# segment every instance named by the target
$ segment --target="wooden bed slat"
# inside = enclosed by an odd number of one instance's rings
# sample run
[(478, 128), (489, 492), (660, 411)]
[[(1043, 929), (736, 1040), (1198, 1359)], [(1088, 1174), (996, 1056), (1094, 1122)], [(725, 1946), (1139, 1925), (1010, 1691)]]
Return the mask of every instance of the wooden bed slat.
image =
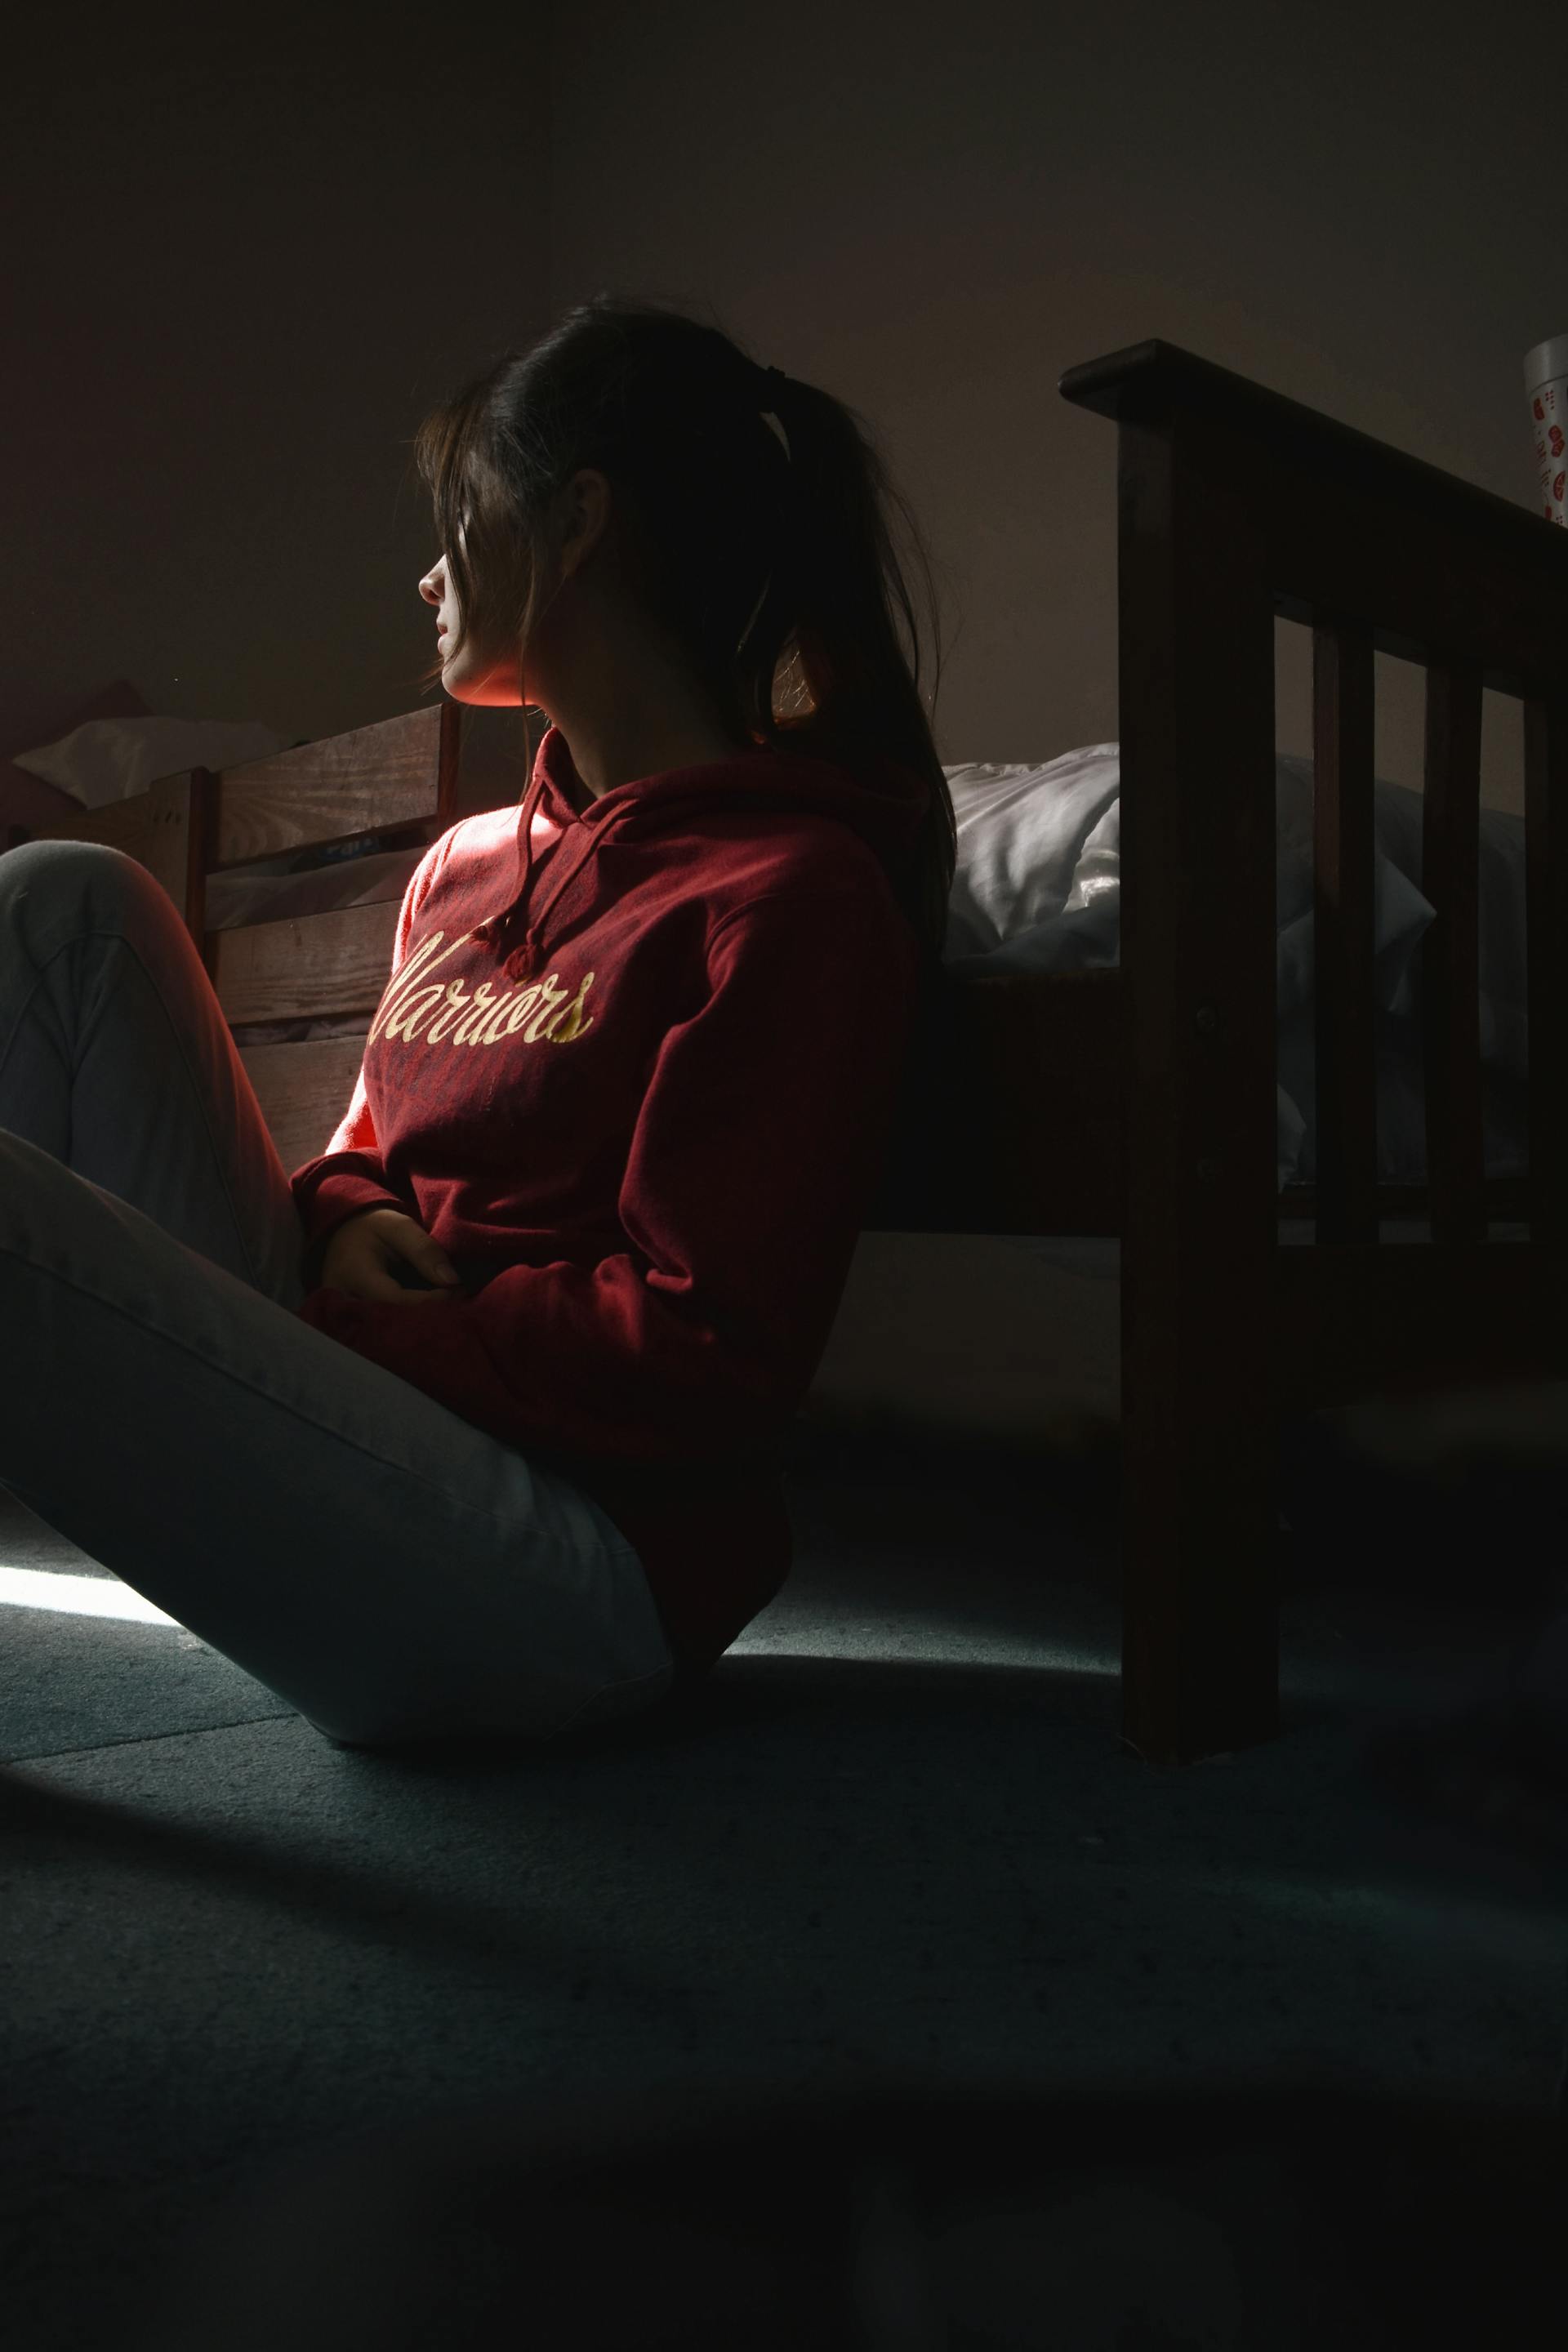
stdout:
[(321, 845), (437, 815), (445, 824), (456, 795), (459, 750), (458, 705), (447, 703), (401, 716), (237, 768), (216, 777), (210, 827), (209, 872), (284, 853), (290, 848)]
[(363, 1039), (351, 1037), (239, 1046), (239, 1054), (286, 1173), (323, 1154), (348, 1108), (363, 1055)]
[(322, 1017), (361, 1012), (374, 1014), (388, 982), (402, 900), (389, 899), (317, 914), (240, 927), (208, 934), (209, 969), (221, 1008), (231, 1027), (268, 1021)]
[(1376, 1242), (1378, 1154), (1375, 1039), (1373, 1023), (1374, 908), (1373, 657), (1370, 628), (1360, 621), (1323, 620), (1313, 630), (1315, 1080), (1316, 1084), (1317, 1240), (1346, 1244)]
[(1484, 1160), (1479, 994), (1479, 868), (1481, 681), (1476, 663), (1434, 659), (1427, 667), (1422, 888), (1436, 911), (1421, 942), (1427, 1171), (1433, 1241), (1445, 1245), (1471, 1244), (1484, 1240), (1483, 1179)]

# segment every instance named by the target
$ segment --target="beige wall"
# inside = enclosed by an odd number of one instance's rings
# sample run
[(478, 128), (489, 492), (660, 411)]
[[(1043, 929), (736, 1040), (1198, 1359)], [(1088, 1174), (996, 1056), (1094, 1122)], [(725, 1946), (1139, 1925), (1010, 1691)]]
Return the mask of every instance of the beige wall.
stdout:
[[(1542, 100), (1541, 33), (1522, 8), (1316, 5), (945, 6), (628, 6), (578, 0), (559, 14), (553, 116), (557, 159), (551, 299), (563, 304), (601, 283), (708, 301), (763, 358), (822, 383), (860, 408), (880, 434), (950, 577), (953, 646), (937, 716), (943, 759), (1027, 759), (1114, 737), (1114, 426), (1058, 396), (1066, 367), (1154, 335), (1173, 341), (1526, 506), (1534, 499), (1521, 362), (1531, 343), (1568, 328), (1568, 300), (1546, 215), (1561, 177), (1562, 121)], [(1420, 674), (1380, 656), (1379, 772), (1419, 782)], [(1305, 633), (1279, 624), (1280, 748), (1310, 751)], [(1512, 803), (1518, 709), (1487, 696), (1487, 797)]]
[[(8, 43), (4, 163), (12, 189), (13, 355), (0, 380), (11, 466), (0, 719), (127, 676), (160, 710), (265, 720), (289, 736), (333, 732), (415, 706), (430, 636), (414, 585), (435, 551), (405, 446), (428, 401), (600, 284), (710, 305), (759, 352), (850, 399), (879, 434), (934, 544), (948, 604), (939, 736), (945, 759), (1038, 757), (1115, 735), (1113, 426), (1059, 400), (1064, 368), (1152, 334), (1173, 340), (1520, 502), (1533, 499), (1520, 369), (1527, 345), (1568, 325), (1547, 209), (1562, 174), (1532, 16), (1517, 8), (1119, 5), (1114, 8), (794, 4), (784, 14), (703, 1), (513, 5), (502, 20), (397, 4), (369, 12), (271, 10), (243, 37), (196, 12), (37, 11)], [(1382, 772), (1418, 782), (1419, 674), (1380, 659)], [(1280, 625), (1281, 746), (1310, 749), (1303, 633)], [(1516, 709), (1488, 697), (1488, 798), (1514, 801)]]
[(0, 167), (10, 179), (10, 346), (0, 388), (8, 469), (0, 724), (19, 747), (29, 709), (60, 706), (121, 675), (160, 712), (263, 721), (289, 739), (331, 734), (421, 706), (416, 674), (434, 650), (434, 628), (416, 584), (433, 559), (429, 511), (405, 446), (425, 408), (510, 339), (527, 340), (545, 325), (549, 233), (549, 11), (542, 0), (510, 0), (505, 57), (486, 59), (473, 13), (395, 3), (373, 9), (270, 7), (223, 26), (224, 11), (77, 7), (33, 11), (6, 37)]

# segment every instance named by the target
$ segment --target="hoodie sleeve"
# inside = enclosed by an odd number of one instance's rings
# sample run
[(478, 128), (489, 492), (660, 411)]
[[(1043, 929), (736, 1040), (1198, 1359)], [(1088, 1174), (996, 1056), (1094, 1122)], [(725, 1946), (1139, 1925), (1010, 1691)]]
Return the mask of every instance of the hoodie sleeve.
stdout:
[(561, 1261), (504, 1269), (477, 1293), (411, 1308), (319, 1289), (306, 1297), (300, 1315), (507, 1443), (607, 1460), (668, 1462), (765, 1450), (806, 1394), (829, 1336), (888, 1143), (916, 1001), (916, 940), (890, 895), (868, 899), (865, 886), (761, 897), (723, 918), (708, 939), (706, 996), (698, 1013), (665, 1034), (634, 1130), (618, 1202), (626, 1245), (593, 1265)]
[[(297, 1168), (289, 1180), (305, 1244), (302, 1266), (308, 1289), (320, 1274), (321, 1252), (331, 1234), (353, 1213), (383, 1205), (416, 1216), (418, 1207), (412, 1196), (394, 1191), (384, 1165), (369, 1105), (363, 1060), (347, 1110), (330, 1139), (324, 1154)], [(410, 878), (399, 914), (389, 984), (405, 958), (414, 920), (452, 836), (450, 829), (429, 848)]]

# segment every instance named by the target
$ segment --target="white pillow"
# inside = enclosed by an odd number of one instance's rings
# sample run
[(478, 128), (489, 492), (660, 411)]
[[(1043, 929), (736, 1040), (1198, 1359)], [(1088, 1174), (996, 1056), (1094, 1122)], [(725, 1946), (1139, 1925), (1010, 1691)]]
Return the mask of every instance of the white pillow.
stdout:
[(54, 743), (11, 755), (15, 763), (57, 786), (90, 809), (136, 795), (158, 780), (198, 766), (217, 771), (271, 756), (289, 747), (288, 740), (258, 722), (226, 722), (150, 716), (88, 721)]
[[(1113, 741), (1070, 751), (1047, 763), (973, 763), (944, 768), (953, 802), (959, 848), (943, 960), (959, 971), (994, 969), (1073, 970), (1115, 965), (1120, 948), (1120, 750)], [(1281, 1018), (1311, 1001), (1313, 982), (1311, 761), (1280, 754), (1276, 759), (1278, 1010)], [(1394, 1011), (1407, 1000), (1410, 955), (1436, 912), (1400, 864), (1384, 853), (1380, 828), (1374, 850), (1374, 923), (1378, 1001)], [(1394, 787), (1378, 785), (1378, 806)]]
[[(1120, 783), (1119, 745), (1110, 742), (1069, 751), (1047, 763), (972, 763), (945, 767), (957, 823), (957, 865), (950, 899), (945, 961), (983, 970), (1004, 945), (1015, 952), (995, 961), (1039, 969), (1069, 969), (1116, 961), (1120, 883), (1117, 833)], [(1084, 884), (1069, 909), (1081, 865)], [(1062, 922), (1068, 912), (1081, 919)]]

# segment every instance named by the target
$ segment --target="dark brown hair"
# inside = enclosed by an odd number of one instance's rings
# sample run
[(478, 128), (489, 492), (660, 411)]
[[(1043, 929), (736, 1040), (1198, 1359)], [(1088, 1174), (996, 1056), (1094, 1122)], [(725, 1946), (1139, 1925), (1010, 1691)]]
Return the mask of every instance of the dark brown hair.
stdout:
[[(854, 769), (858, 754), (886, 756), (918, 775), (927, 793), (910, 861), (889, 877), (928, 959), (942, 958), (956, 858), (954, 810), (920, 688), (921, 652), (912, 607), (888, 525), (896, 506), (921, 565), (935, 633), (937, 604), (929, 555), (916, 522), (858, 413), (818, 387), (793, 379), (762, 387), (754, 362), (720, 328), (669, 307), (600, 295), (571, 310), (527, 350), (509, 350), (422, 422), (412, 445), (458, 603), (461, 632), (482, 646), (517, 646), (521, 663), (534, 625), (559, 585), (550, 530), (552, 504), (579, 467), (600, 469), (611, 484), (637, 593), (679, 647), (736, 741), (822, 756)], [(422, 688), (439, 681), (439, 660), (419, 677)], [(895, 604), (908, 632), (907, 656), (894, 624)]]

